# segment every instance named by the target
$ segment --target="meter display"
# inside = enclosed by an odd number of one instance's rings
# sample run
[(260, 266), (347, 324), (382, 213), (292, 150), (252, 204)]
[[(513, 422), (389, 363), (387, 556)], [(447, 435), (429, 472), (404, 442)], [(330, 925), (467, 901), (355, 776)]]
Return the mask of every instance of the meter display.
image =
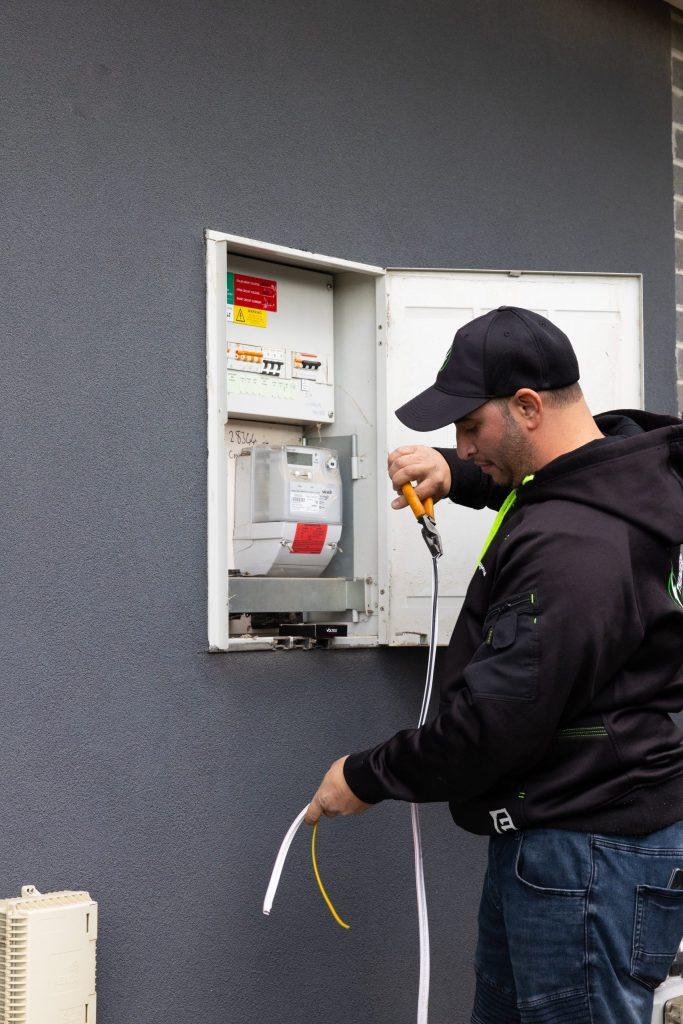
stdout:
[(258, 447), (244, 449), (236, 461), (234, 534), (233, 543), (235, 569), (246, 575), (301, 577), (320, 576), (337, 550), (342, 528), (342, 488), (337, 452), (331, 449), (284, 445), (276, 447)]
[(287, 460), (288, 464), (302, 465), (311, 466), (313, 463), (313, 455), (309, 453), (287, 450)]

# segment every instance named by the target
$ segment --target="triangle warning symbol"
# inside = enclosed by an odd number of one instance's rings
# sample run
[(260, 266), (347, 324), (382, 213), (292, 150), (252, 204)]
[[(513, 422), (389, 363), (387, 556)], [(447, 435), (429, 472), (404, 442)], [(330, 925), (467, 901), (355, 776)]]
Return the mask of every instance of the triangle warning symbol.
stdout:
[(238, 308), (237, 314), (235, 318), (236, 322), (240, 322), (245, 323), (246, 319), (242, 308)]

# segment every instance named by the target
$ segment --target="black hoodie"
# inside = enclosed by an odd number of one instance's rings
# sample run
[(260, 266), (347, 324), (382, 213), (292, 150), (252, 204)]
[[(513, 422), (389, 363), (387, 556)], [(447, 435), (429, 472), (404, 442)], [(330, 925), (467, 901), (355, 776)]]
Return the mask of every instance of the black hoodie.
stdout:
[[(356, 796), (370, 804), (388, 798), (417, 802), (448, 800), (455, 823), (477, 835), (535, 827), (552, 827), (623, 834), (644, 834), (683, 819), (683, 737), (669, 715), (683, 708), (683, 420), (634, 410), (619, 410), (594, 417), (605, 436), (549, 462), (521, 486), (474, 573), (448, 647), (439, 660), (440, 705), (436, 717), (418, 729), (406, 729), (372, 749), (351, 755), (344, 764), (344, 776)], [(450, 449), (440, 450), (452, 466), (452, 500), (468, 506), (499, 508), (508, 491)]]

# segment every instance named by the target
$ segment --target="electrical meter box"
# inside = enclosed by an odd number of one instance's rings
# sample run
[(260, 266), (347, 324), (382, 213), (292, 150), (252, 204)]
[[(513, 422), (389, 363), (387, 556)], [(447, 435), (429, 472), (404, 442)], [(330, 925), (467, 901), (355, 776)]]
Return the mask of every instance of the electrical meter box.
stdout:
[(301, 577), (320, 577), (338, 548), (342, 527), (342, 492), (338, 453), (331, 449), (284, 445), (276, 447), (256, 447), (244, 449), (236, 460), (234, 534), (234, 568), (244, 576)]
[[(431, 559), (411, 511), (390, 509), (394, 494), (387, 472), (387, 454), (402, 445), (454, 446), (455, 425), (417, 435), (401, 424), (393, 411), (433, 383), (458, 327), (500, 305), (518, 305), (537, 310), (556, 322), (571, 339), (579, 359), (582, 386), (591, 410), (643, 406), (641, 275), (458, 270), (387, 269), (207, 230), (208, 556), (208, 642), (215, 652), (302, 647), (414, 646), (427, 643), (431, 590)], [(440, 564), (440, 644), (447, 643), (495, 512), (464, 508), (447, 500), (437, 503), (436, 514), (445, 552)]]

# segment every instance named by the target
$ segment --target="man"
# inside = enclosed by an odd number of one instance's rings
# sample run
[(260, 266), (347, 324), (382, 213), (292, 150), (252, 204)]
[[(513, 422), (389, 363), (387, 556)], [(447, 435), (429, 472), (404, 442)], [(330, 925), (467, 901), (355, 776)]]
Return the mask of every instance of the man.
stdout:
[(406, 729), (373, 748), (335, 761), (313, 798), (306, 819), (361, 812), (381, 800), (448, 801), (455, 822), (472, 833), (490, 835), (488, 868), (480, 908), (474, 1024), (649, 1024), (653, 989), (663, 980), (683, 931), (683, 743), (670, 714), (683, 709), (683, 420), (627, 409), (592, 417), (580, 390), (578, 365), (568, 337), (544, 317), (520, 307), (501, 307), (461, 327), (433, 386), (396, 411), (402, 422), (419, 431), (456, 423), (457, 452), (414, 445), (392, 451), (388, 467), (394, 488), (415, 480), (418, 495), (500, 510), (472, 578), (447, 650), (440, 661), (440, 701), (437, 716), (419, 729)]

